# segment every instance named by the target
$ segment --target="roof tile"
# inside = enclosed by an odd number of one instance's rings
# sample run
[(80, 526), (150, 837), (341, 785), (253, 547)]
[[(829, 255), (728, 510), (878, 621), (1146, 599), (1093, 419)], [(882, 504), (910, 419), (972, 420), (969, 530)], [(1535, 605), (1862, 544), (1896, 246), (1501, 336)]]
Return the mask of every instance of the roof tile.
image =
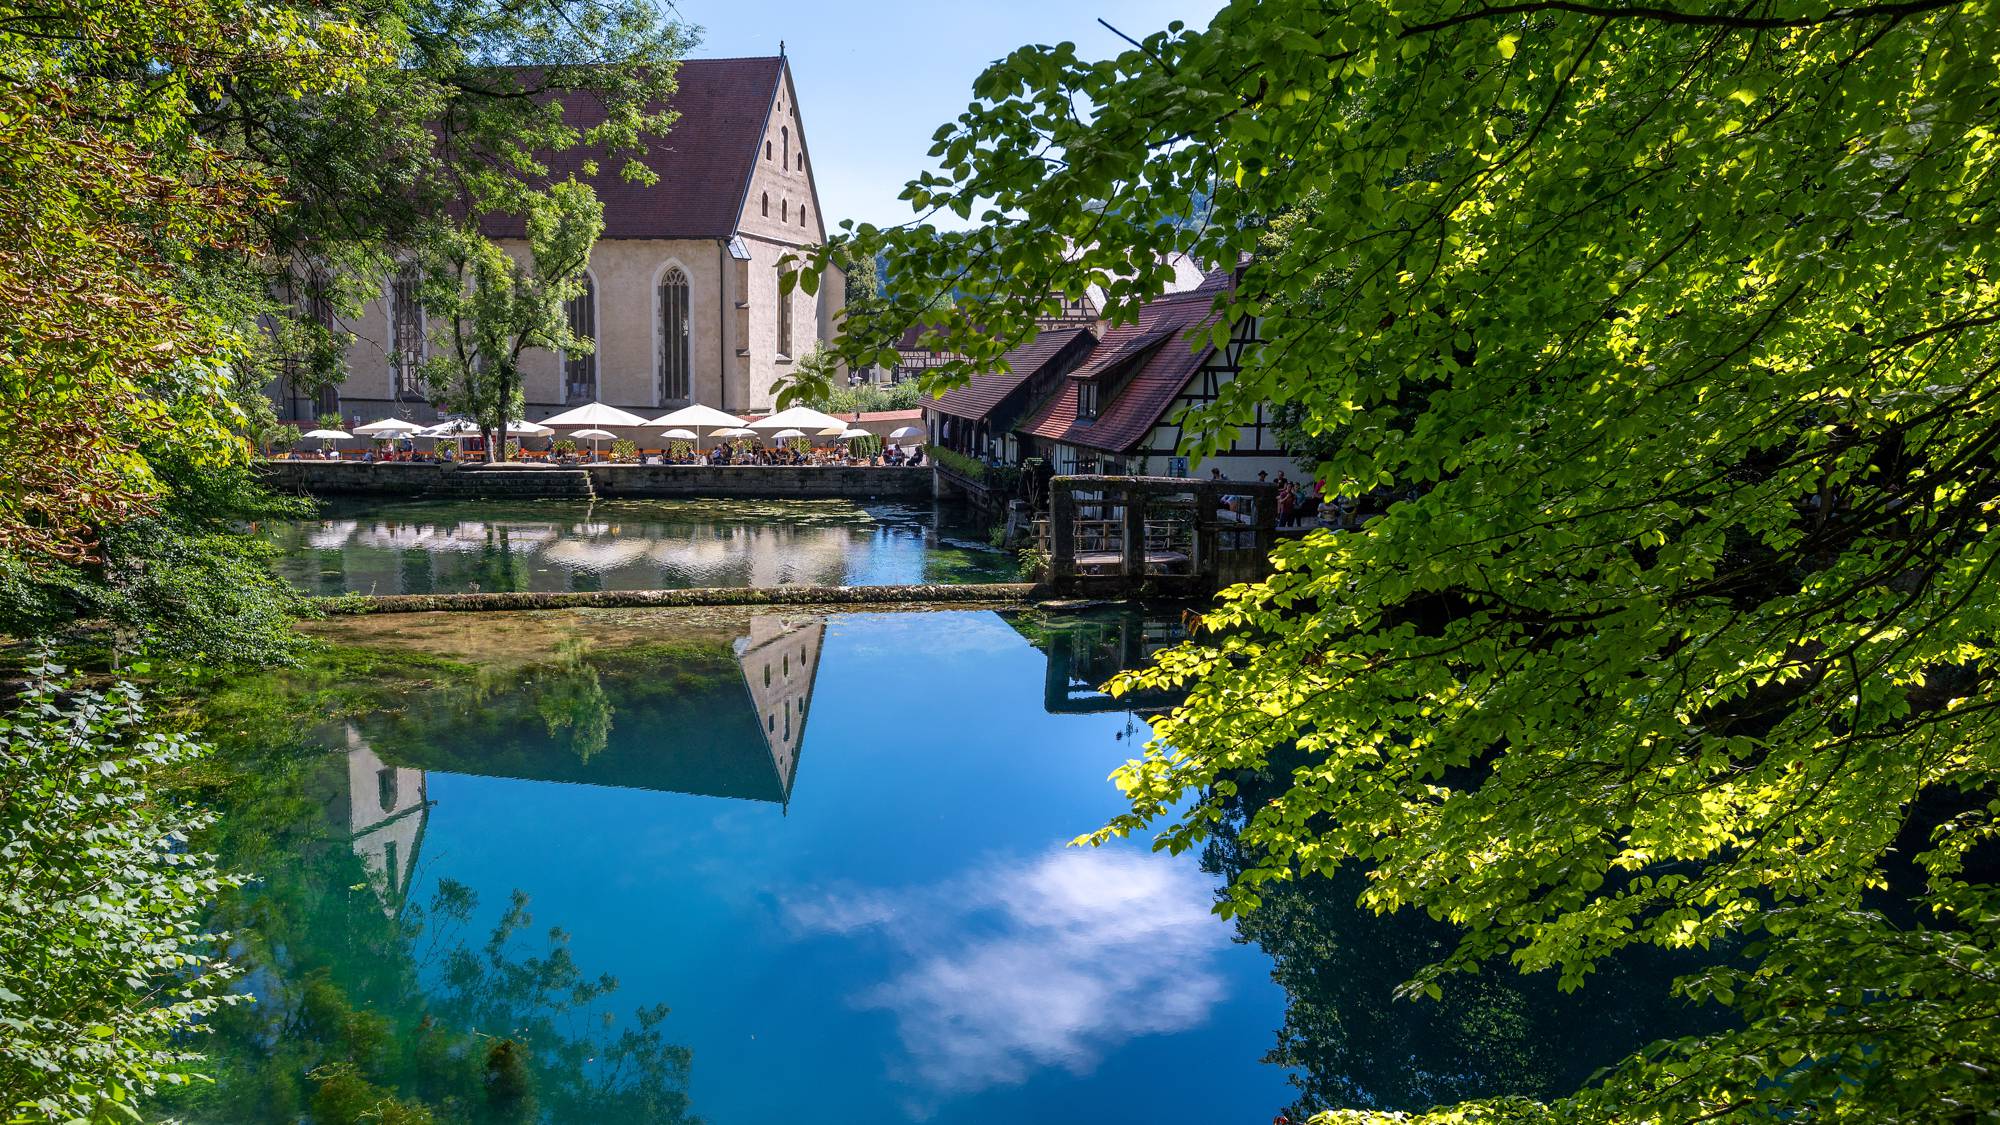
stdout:
[[(1136, 322), (1111, 328), (1089, 358), (1066, 379), (1058, 391), (1029, 414), (1018, 430), (1044, 439), (1111, 452), (1123, 452), (1136, 446), (1157, 425), (1187, 382), (1215, 350), (1208, 342), (1191, 348), (1191, 336), (1202, 336), (1217, 320), (1211, 301), (1226, 278), (1214, 275), (1198, 289), (1160, 297), (1143, 307)], [(1077, 385), (1085, 379), (1113, 378), (1116, 391), (1101, 403), (1096, 418), (1083, 422), (1076, 418)]]
[(975, 374), (965, 385), (948, 390), (932, 404), (932, 408), (942, 413), (973, 420), (984, 418), (1005, 398), (1031, 379), (1080, 337), (1090, 336), (1088, 330), (1080, 328), (1042, 330), (1032, 339), (1008, 352), (1003, 357), (1007, 370)]
[[(543, 158), (556, 181), (573, 174), (593, 187), (604, 206), (604, 238), (728, 238), (735, 233), (784, 64), (782, 57), (683, 60), (677, 71), (677, 89), (669, 104), (680, 116), (666, 137), (650, 139), (644, 163), (660, 177), (652, 186), (629, 182), (620, 175), (623, 159), (604, 159), (603, 153), (583, 144)], [(564, 123), (581, 130), (604, 122), (602, 102), (586, 93), (572, 93), (564, 97)], [(494, 215), (481, 224), (491, 238), (522, 238), (526, 221), (519, 215)], [(595, 158), (600, 164), (596, 176), (581, 175), (582, 163)]]

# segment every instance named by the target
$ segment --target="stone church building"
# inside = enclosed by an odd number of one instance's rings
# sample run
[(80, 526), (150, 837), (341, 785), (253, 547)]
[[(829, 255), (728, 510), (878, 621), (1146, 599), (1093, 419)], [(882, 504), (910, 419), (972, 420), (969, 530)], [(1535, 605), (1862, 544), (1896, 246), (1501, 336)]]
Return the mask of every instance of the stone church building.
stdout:
[[(738, 414), (767, 410), (792, 364), (834, 333), (844, 287), (837, 273), (824, 278), (818, 295), (779, 293), (781, 257), (824, 240), (826, 231), (788, 61), (779, 57), (685, 60), (672, 105), (679, 116), (668, 137), (650, 142), (646, 162), (660, 178), (651, 186), (628, 183), (608, 160), (589, 181), (604, 205), (605, 229), (590, 258), (588, 293), (570, 306), (572, 329), (597, 341), (595, 353), (583, 357), (531, 351), (523, 372), (527, 419), (535, 420), (595, 399), (648, 417), (694, 402)], [(424, 318), (412, 282), (396, 279), (357, 321), (342, 325), (355, 335), (337, 400), (305, 398), (276, 387), (282, 417), (304, 420), (335, 410), (349, 423), (395, 415), (424, 423), (436, 417), (416, 374), (426, 346)], [(509, 250), (525, 254), (522, 219), (505, 215), (485, 231)], [(580, 129), (594, 125), (601, 109), (588, 99), (572, 99), (565, 107), (566, 121)], [(555, 179), (577, 172), (589, 154), (579, 147), (548, 160)]]

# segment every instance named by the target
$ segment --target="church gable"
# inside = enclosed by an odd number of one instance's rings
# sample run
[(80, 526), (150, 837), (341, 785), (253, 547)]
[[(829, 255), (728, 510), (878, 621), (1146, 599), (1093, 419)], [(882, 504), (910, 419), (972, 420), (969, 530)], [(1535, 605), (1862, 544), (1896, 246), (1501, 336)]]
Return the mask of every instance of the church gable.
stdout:
[(736, 223), (744, 233), (798, 246), (823, 242), (826, 230), (817, 197), (812, 159), (807, 146), (791, 73), (786, 65), (769, 104), (741, 212)]

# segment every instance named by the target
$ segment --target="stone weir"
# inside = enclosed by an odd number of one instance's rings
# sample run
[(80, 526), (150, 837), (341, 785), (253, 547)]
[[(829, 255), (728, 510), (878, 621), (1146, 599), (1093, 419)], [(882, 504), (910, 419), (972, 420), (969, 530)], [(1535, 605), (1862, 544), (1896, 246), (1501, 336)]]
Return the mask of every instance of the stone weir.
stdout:
[(999, 605), (1031, 602), (1048, 593), (1044, 587), (1029, 582), (948, 585), (723, 587), (618, 591), (512, 592), (387, 595), (347, 595), (306, 599), (309, 609), (326, 615), (596, 608), (649, 608), (719, 606), (792, 606)]
[(719, 466), (608, 464), (579, 467), (453, 465), (399, 462), (375, 463), (290, 460), (260, 462), (257, 470), (264, 483), (281, 492), (321, 496), (365, 496), (409, 499), (470, 497), (835, 499), (929, 501), (935, 492), (931, 468), (836, 466)]

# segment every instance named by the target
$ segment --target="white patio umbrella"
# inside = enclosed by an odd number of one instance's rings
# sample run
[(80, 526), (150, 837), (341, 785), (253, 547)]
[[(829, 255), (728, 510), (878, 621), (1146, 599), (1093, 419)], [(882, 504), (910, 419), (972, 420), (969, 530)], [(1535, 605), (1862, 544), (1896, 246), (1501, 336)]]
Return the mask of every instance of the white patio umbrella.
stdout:
[(570, 437), (574, 439), (586, 439), (590, 441), (592, 446), (592, 459), (595, 460), (597, 453), (597, 441), (602, 440), (615, 440), (615, 435), (602, 429), (593, 428), (573, 432)]
[(711, 436), (717, 437), (732, 438), (754, 437), (758, 436), (757, 431), (744, 427), (734, 427), (715, 431)]
[(356, 427), (353, 432), (355, 436), (397, 438), (415, 435), (425, 427), (403, 419), (387, 418)]
[(873, 436), (871, 431), (859, 428), (849, 427), (836, 436), (842, 441)]
[(439, 439), (446, 439), (461, 443), (460, 447), (462, 452), (462, 441), (467, 437), (479, 435), (482, 431), (477, 424), (467, 419), (458, 418), (446, 420), (427, 428), (418, 431), (412, 436)]
[(693, 404), (652, 420), (651, 425), (692, 432), (698, 446), (704, 436), (719, 436), (725, 430), (744, 428), (743, 419), (714, 408), (699, 404)]
[(554, 432), (549, 426), (521, 420), (513, 420), (508, 423), (506, 431), (509, 436), (546, 436)]
[(698, 435), (694, 430), (676, 428), (667, 430), (661, 433), (661, 437), (670, 440), (698, 440)]
[(924, 431), (921, 426), (903, 426), (892, 430), (888, 436), (894, 439), (904, 439), (923, 436)]
[(805, 407), (794, 407), (750, 423), (750, 428), (760, 431), (801, 430), (801, 437), (806, 430), (816, 433), (832, 429), (845, 429), (846, 422), (831, 415)]
[(625, 411), (596, 402), (592, 402), (543, 420), (542, 425), (559, 428), (566, 427), (641, 427), (649, 425), (648, 420)]
[(789, 428), (770, 434), (770, 439), (774, 441), (783, 441), (806, 437), (807, 435), (801, 430), (794, 428)]
[(323, 441), (344, 440), (351, 438), (349, 433), (336, 429), (322, 429), (313, 429), (299, 436), (304, 440), (319, 440)]
[(743, 419), (705, 405), (695, 404), (669, 413), (651, 421), (648, 425), (674, 428), (701, 429), (738, 428), (745, 426)]

